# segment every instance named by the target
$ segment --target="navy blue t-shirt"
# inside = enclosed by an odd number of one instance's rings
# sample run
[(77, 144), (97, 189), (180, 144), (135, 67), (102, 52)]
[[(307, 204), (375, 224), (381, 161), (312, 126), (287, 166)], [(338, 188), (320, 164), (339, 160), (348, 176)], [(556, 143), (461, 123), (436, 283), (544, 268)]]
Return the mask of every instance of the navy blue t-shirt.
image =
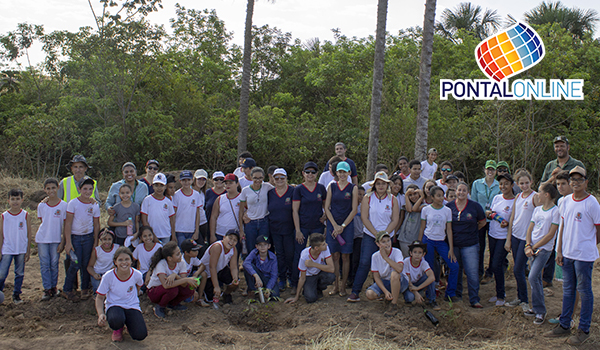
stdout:
[[(212, 188), (205, 191), (205, 203), (204, 207), (206, 215), (208, 222), (210, 222), (210, 219), (212, 212), (213, 207), (215, 200), (221, 195), (216, 193), (215, 192)], [(225, 191), (222, 193), (221, 194), (225, 193)]]
[(338, 182), (330, 183), (331, 193), (330, 211), (334, 219), (337, 223), (341, 225), (348, 216), (352, 210), (352, 193), (354, 184), (348, 182), (345, 187), (341, 189)]
[(479, 237), (478, 222), (486, 219), (484, 211), (480, 204), (471, 200), (467, 200), (467, 203), (463, 209), (459, 211), (454, 200), (445, 205), (450, 208), (452, 212), (452, 230), (454, 247), (468, 247), (477, 244), (479, 241)]
[(270, 233), (283, 235), (292, 234), (294, 230), (292, 202), (294, 192), (294, 188), (292, 186), (288, 186), (286, 192), (280, 197), (275, 188), (271, 189), (267, 194), (268, 199), (269, 225)]
[(325, 201), (327, 194), (326, 188), (322, 185), (317, 183), (312, 192), (308, 190), (304, 184), (299, 185), (294, 188), (293, 201), (299, 201), (300, 203), (299, 211), (300, 227), (311, 230), (314, 229), (324, 228), (324, 225), (319, 220), (323, 214), (323, 202)]
[[(357, 169), (354, 161), (349, 158), (346, 158), (344, 161), (348, 163), (350, 167), (351, 171), (350, 177), (357, 177)], [(325, 167), (324, 172), (329, 172), (329, 162), (327, 162)], [(335, 172), (335, 169), (334, 170)]]

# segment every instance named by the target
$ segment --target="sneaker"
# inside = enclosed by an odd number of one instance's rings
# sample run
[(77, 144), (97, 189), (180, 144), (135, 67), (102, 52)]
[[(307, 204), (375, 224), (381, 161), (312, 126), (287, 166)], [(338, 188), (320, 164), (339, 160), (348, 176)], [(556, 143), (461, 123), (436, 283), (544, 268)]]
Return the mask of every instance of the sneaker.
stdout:
[(515, 299), (513, 300), (505, 303), (504, 306), (509, 307), (514, 307), (520, 305), (521, 303), (520, 299)]
[(480, 282), (481, 285), (485, 285), (490, 283), (492, 281), (493, 277), (491, 276), (483, 276)]
[(20, 294), (13, 294), (13, 303), (16, 305), (22, 304), (24, 301), (20, 298)]
[(570, 335), (571, 333), (570, 329), (567, 329), (563, 328), (559, 323), (553, 330), (549, 331), (544, 334), (545, 337), (561, 337)]
[(92, 295), (91, 290), (89, 289), (82, 289), (81, 292), (81, 300), (85, 300), (89, 299)]
[(495, 305), (496, 306), (503, 306), (505, 305), (505, 301), (502, 299), (497, 299)]
[(524, 312), (530, 309), (528, 303), (523, 302), (518, 305), (522, 308), (523, 313)]
[(535, 313), (532, 309), (531, 309), (527, 309), (529, 310), (524, 311), (524, 315), (528, 317), (533, 317), (538, 315), (536, 314)]
[(578, 329), (576, 335), (571, 336), (567, 341), (568, 344), (576, 346), (583, 344), (589, 337), (589, 333), (590, 332), (586, 333), (580, 329)]
[(495, 303), (497, 300), (497, 298), (498, 297), (494, 296), (493, 297), (489, 299), (490, 304), (491, 303)]
[(477, 303), (471, 305), (472, 308), (480, 309), (483, 308), (482, 303), (481, 305), (478, 301)]
[(436, 311), (442, 310), (441, 309), (441, 308), (434, 299), (433, 301), (431, 301), (430, 305), (431, 305), (433, 310)]
[(233, 299), (231, 294), (223, 294), (223, 296), (222, 300), (224, 304), (231, 304), (233, 303)]
[(115, 342), (122, 342), (123, 340), (123, 328), (122, 328), (118, 330), (114, 330), (112, 336), (112, 341)]
[(360, 297), (355, 293), (353, 292), (348, 296), (347, 301), (350, 302), (358, 302), (360, 301)]
[(52, 298), (53, 297), (60, 296), (60, 291), (56, 288), (58, 287), (54, 287), (50, 289), (51, 293)]
[(165, 308), (163, 307), (158, 306), (160, 305), (155, 305), (154, 308), (154, 313), (156, 317), (164, 319), (166, 315), (165, 314)]
[(184, 311), (188, 309), (188, 307), (184, 305), (179, 304), (177, 305), (167, 305), (167, 307), (175, 311)]
[(74, 291), (68, 292), (64, 292), (60, 295), (69, 301), (76, 302), (80, 301), (79, 295)]
[(545, 319), (545, 314), (536, 314), (533, 323), (536, 325), (542, 325), (544, 323)]
[(49, 288), (48, 290), (44, 290), (44, 294), (41, 299), (41, 301), (47, 301), (51, 299), (52, 297), (52, 292)]

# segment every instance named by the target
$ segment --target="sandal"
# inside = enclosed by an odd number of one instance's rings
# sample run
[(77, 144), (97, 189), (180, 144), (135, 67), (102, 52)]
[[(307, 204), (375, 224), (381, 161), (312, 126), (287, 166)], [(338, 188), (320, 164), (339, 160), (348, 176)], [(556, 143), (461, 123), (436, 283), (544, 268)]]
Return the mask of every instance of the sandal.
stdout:
[(346, 290), (342, 290), (344, 291), (341, 291), (338, 293), (340, 297), (344, 297), (348, 295), (347, 294)]
[(242, 290), (241, 293), (241, 295), (245, 297), (248, 296), (248, 291), (246, 290)]

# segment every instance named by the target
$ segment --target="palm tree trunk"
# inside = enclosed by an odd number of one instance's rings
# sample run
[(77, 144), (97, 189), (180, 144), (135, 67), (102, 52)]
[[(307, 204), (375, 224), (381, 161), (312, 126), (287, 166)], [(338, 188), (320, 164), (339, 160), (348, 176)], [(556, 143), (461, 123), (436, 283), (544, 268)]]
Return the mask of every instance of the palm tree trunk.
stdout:
[(428, 127), (428, 115), (430, 91), (431, 65), (433, 49), (434, 31), (434, 27), (436, 4), (436, 0), (426, 0), (423, 31), (422, 46), (420, 62), (419, 92), (418, 99), (418, 106), (417, 121), (415, 141), (415, 159), (422, 160), (426, 159), (427, 149)]
[(248, 117), (249, 109), (249, 95), (251, 71), (251, 55), (252, 33), (252, 21), (254, 5), (255, 0), (248, 0), (247, 5), (247, 12), (245, 26), (245, 35), (243, 59), (243, 65), (242, 80), (240, 98), (240, 112), (239, 119), (238, 142), (238, 155), (247, 150)]
[(384, 71), (385, 55), (386, 27), (386, 21), (388, 4), (388, 0), (379, 0), (378, 5), (377, 24), (376, 33), (372, 93), (368, 149), (367, 170), (367, 180), (372, 180), (374, 176), (374, 171), (376, 166), (377, 160), (380, 120), (382, 97), (382, 88)]

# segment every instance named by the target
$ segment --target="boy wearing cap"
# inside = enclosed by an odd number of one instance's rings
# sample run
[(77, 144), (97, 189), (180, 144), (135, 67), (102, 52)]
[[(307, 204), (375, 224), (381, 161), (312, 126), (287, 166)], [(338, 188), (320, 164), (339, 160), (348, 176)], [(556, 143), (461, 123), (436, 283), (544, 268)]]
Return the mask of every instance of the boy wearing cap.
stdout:
[(159, 173), (154, 176), (153, 183), (154, 193), (146, 197), (142, 203), (141, 210), (142, 225), (152, 227), (156, 236), (160, 240), (163, 245), (172, 240), (177, 241), (175, 230), (175, 210), (171, 200), (164, 195), (167, 181), (166, 177), (163, 173)]
[(562, 200), (559, 208), (561, 216), (561, 222), (556, 249), (556, 262), (563, 268), (563, 302), (559, 325), (545, 336), (554, 337), (570, 335), (570, 328), (575, 301), (576, 289), (579, 293), (581, 301), (580, 319), (577, 334), (570, 337), (567, 342), (572, 345), (579, 345), (589, 338), (589, 333), (593, 309), (592, 273), (594, 262), (600, 257), (597, 246), (600, 242), (600, 205), (595, 197), (586, 192), (588, 181), (584, 167), (576, 166), (569, 173), (569, 180), (573, 193)]
[(312, 303), (323, 296), (323, 292), (327, 287), (335, 281), (334, 266), (329, 249), (325, 240), (325, 236), (320, 233), (312, 233), (309, 237), (309, 241), (310, 247), (304, 249), (301, 254), (298, 265), (300, 271), (300, 275), (295, 296), (286, 300), (285, 303), (294, 303), (298, 301), (302, 290), (307, 303)]
[(279, 297), (279, 287), (277, 283), (278, 273), (278, 262), (275, 254), (269, 250), (271, 245), (267, 236), (262, 235), (257, 237), (255, 247), (244, 260), (243, 266), (245, 276), (249, 292), (260, 288), (265, 288), (265, 297), (269, 298), (270, 296)]
[(404, 265), (402, 252), (397, 248), (393, 248), (389, 233), (385, 231), (379, 231), (376, 238), (376, 243), (380, 250), (374, 253), (371, 258), (371, 271), (373, 274), (374, 283), (366, 290), (366, 295), (369, 300), (374, 300), (382, 297), (391, 302), (390, 307), (385, 314), (387, 316), (393, 316), (397, 311), (397, 305), (399, 294), (404, 292), (408, 286), (408, 282), (406, 278), (402, 273)]
[[(205, 270), (205, 267), (198, 258), (202, 247), (192, 239), (184, 239), (181, 244), (181, 251), (183, 255), (183, 259), (187, 265), (187, 277), (201, 278), (200, 282), (197, 288), (200, 291), (204, 291), (207, 279), (207, 274)], [(198, 301), (200, 298), (198, 291), (193, 296), (183, 301), (188, 302)], [(209, 306), (204, 300), (200, 300), (202, 306)]]
[(430, 179), (435, 179), (435, 175), (437, 171), (438, 165), (434, 162), (437, 158), (438, 154), (436, 148), (430, 148), (427, 154), (427, 160), (421, 161), (421, 176), (427, 180)]
[(429, 300), (430, 303), (436, 311), (441, 309), (435, 301), (436, 294), (434, 285), (435, 279), (434, 273), (427, 262), (424, 258), (427, 250), (427, 244), (424, 244), (419, 241), (413, 241), (409, 246), (410, 257), (404, 258), (404, 267), (403, 272), (408, 282), (408, 287), (404, 292), (405, 302), (410, 304), (414, 301), (418, 304), (422, 304), (424, 300), (422, 294), (425, 290), (425, 295)]
[(192, 189), (193, 175), (188, 169), (181, 172), (179, 180), (183, 187), (176, 191), (173, 197), (173, 206), (176, 214), (175, 219), (175, 229), (178, 245), (187, 239), (192, 239), (196, 241), (199, 239), (199, 230), (201, 217), (200, 212), (203, 203), (203, 199), (198, 191)]
[(246, 158), (241, 165), (241, 170), (243, 171), (244, 175), (245, 176), (239, 177), (238, 176), (239, 183), (242, 189), (252, 184), (253, 182), (251, 173), (253, 168), (257, 166), (256, 161), (252, 158)]
[(234, 170), (233, 174), (240, 178), (244, 177), (244, 172), (242, 167), (241, 166), (244, 162), (246, 158), (253, 158), (252, 154), (247, 151), (241, 152), (238, 158), (238, 167)]

